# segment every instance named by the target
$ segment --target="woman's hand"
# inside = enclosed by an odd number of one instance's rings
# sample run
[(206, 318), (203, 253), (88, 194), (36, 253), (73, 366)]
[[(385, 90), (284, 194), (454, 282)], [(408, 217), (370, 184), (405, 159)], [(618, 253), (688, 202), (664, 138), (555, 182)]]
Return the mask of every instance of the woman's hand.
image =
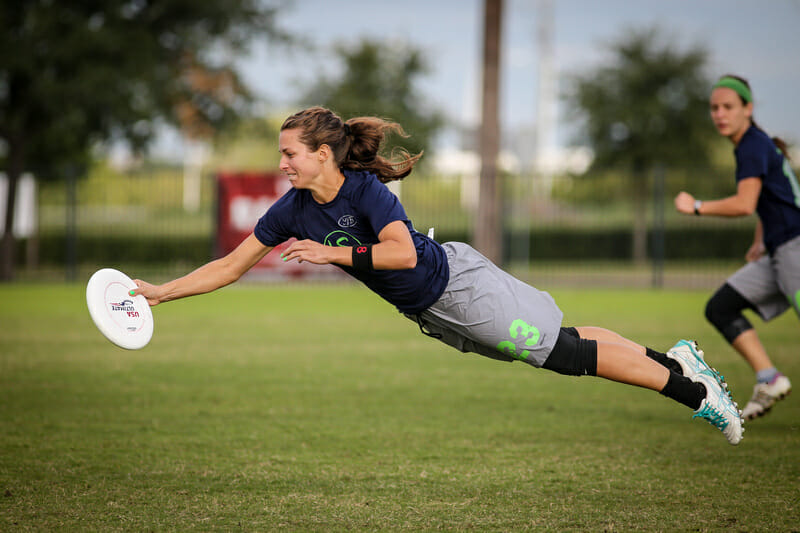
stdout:
[(694, 214), (694, 208), (695, 198), (690, 194), (682, 190), (674, 199), (674, 203), (677, 211), (684, 214)]
[(757, 260), (763, 256), (766, 252), (766, 248), (762, 240), (758, 242), (754, 242), (748, 250), (745, 255), (745, 257), (748, 262), (752, 262)]
[(328, 264), (335, 261), (332, 255), (336, 248), (327, 246), (312, 240), (306, 239), (293, 242), (286, 250), (281, 253), (281, 257), (284, 262), (292, 260), (297, 260), (299, 264), (305, 261), (316, 264)]
[(137, 288), (130, 291), (131, 296), (141, 295), (145, 297), (148, 303), (151, 307), (157, 305), (162, 302), (159, 296), (158, 287), (144, 281), (137, 279), (133, 280)]

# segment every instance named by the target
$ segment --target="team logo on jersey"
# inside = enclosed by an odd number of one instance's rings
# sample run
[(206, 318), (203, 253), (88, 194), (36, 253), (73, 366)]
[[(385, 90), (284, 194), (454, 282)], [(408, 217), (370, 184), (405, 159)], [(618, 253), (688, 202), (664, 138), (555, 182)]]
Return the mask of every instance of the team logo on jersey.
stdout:
[(356, 225), (356, 216), (347, 214), (339, 218), (338, 223), (339, 227), (347, 228), (352, 227)]
[(339, 246), (337, 247), (356, 246), (362, 244), (357, 238), (344, 231), (336, 230), (327, 235), (324, 240), (324, 244), (327, 246)]

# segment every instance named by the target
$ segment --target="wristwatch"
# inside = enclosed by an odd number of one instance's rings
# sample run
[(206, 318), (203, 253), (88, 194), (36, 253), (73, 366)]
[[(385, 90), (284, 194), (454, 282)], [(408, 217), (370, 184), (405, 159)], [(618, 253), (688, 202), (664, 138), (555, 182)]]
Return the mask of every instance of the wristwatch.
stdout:
[(699, 211), (703, 203), (701, 200), (695, 200), (694, 205), (694, 214), (698, 216), (700, 215), (700, 211)]

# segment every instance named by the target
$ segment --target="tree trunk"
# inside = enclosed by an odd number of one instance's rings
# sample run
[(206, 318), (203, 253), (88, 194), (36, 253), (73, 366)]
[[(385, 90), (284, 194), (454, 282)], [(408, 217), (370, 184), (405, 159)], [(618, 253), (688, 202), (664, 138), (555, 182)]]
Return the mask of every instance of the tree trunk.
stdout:
[(500, 129), (499, 124), (499, 79), (502, 7), (502, 0), (485, 0), (483, 64), (482, 121), (480, 132), (480, 149), (481, 164), (478, 208), (474, 228), (474, 246), (489, 259), (498, 264), (501, 260), (502, 246), (502, 232), (498, 173), (497, 162), (498, 158)]
[(16, 244), (13, 232), (13, 224), (15, 216), (17, 183), (22, 172), (22, 155), (17, 145), (13, 142), (9, 142), (8, 149), (8, 160), (9, 162), (7, 174), (8, 185), (6, 202), (5, 223), (3, 235), (0, 244), (0, 282), (7, 282), (12, 281), (14, 277)]
[(642, 265), (646, 263), (647, 259), (647, 207), (649, 203), (647, 175), (645, 171), (645, 166), (640, 164), (634, 164), (633, 175), (634, 182), (632, 190), (633, 192), (633, 231), (632, 254), (633, 262), (637, 265)]

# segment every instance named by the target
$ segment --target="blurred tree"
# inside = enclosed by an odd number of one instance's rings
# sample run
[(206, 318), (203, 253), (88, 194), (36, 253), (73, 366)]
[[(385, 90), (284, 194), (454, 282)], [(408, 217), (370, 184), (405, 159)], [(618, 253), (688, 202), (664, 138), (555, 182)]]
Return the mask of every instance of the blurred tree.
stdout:
[(634, 202), (634, 261), (644, 261), (647, 254), (647, 234), (648, 178), (657, 164), (663, 164), (671, 168), (691, 168), (695, 171), (708, 167), (709, 144), (717, 136), (709, 126), (708, 101), (711, 83), (704, 73), (708, 53), (702, 46), (680, 51), (675, 48), (674, 41), (662, 43), (662, 33), (656, 28), (631, 32), (610, 47), (614, 57), (612, 63), (570, 78), (566, 96), (574, 117), (585, 121), (584, 135), (596, 155), (587, 177), (600, 170), (625, 169), (623, 175), (630, 176), (627, 187)]
[(333, 110), (345, 120), (358, 116), (379, 116), (399, 123), (410, 137), (403, 139), (392, 139), (392, 145), (404, 148), (413, 154), (425, 150), (430, 153), (432, 140), (444, 121), (440, 112), (425, 107), (423, 98), (416, 87), (416, 81), (428, 71), (422, 53), (416, 49), (391, 43), (364, 40), (353, 46), (339, 45), (334, 48), (334, 52), (345, 68), (336, 78), (321, 75), (301, 99), (301, 105), (321, 105)]
[(9, 180), (6, 220), (0, 257), (0, 281), (13, 278), (14, 248), (12, 229), (16, 185), (21, 172), (33, 171), (39, 179), (71, 179), (83, 172), (93, 145), (108, 140), (125, 140), (137, 151), (145, 148), (154, 131), (154, 123), (160, 119), (180, 126), (188, 135), (205, 136), (237, 117), (246, 107), (249, 96), (230, 63), (234, 53), (243, 50), (255, 32), (273, 39), (288, 41), (273, 23), (276, 8), (261, 0), (205, 0), (191, 3), (184, 0), (127, 0), (77, 1), (32, 0), (0, 3), (0, 118), (0, 163)]

